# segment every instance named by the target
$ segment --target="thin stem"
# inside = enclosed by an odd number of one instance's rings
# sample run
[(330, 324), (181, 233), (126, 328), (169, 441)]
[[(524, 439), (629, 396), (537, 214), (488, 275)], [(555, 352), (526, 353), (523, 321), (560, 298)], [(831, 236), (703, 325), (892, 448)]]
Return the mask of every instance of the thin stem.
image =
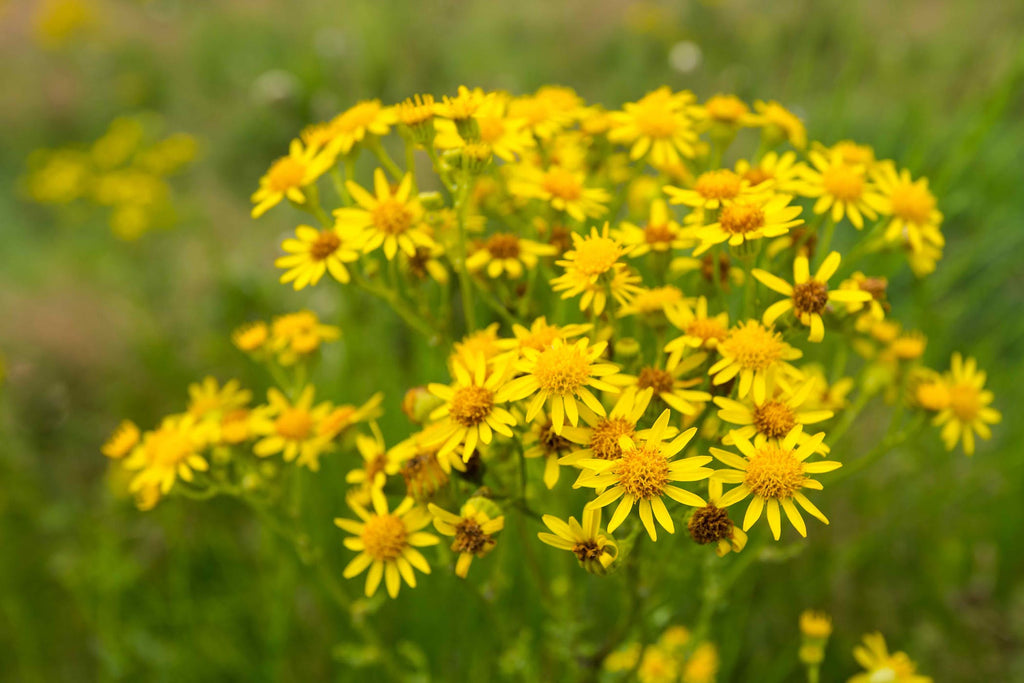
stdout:
[(402, 179), (405, 175), (383, 147), (378, 137), (374, 136), (368, 136), (366, 140), (366, 147), (370, 149), (375, 155), (383, 166), (396, 182)]
[(352, 272), (352, 282), (362, 289), (388, 302), (394, 311), (411, 327), (425, 336), (432, 341), (436, 340), (443, 334), (427, 320), (416, 313), (401, 299), (395, 291), (374, 285), (357, 273)]
[(457, 223), (459, 252), (457, 262), (453, 264), (458, 273), (467, 334), (476, 329), (473, 296), (473, 285), (465, 262), (468, 256), (467, 249), (465, 221), (470, 185), (468, 173), (464, 171), (459, 184), (455, 208)]

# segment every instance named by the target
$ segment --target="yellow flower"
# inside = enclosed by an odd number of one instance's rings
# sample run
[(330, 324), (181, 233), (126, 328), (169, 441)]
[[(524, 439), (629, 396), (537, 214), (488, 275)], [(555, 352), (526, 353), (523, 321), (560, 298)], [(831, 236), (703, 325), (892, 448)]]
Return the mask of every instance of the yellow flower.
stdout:
[(798, 161), (796, 153), (792, 151), (788, 151), (780, 155), (777, 151), (769, 151), (755, 165), (745, 159), (738, 160), (735, 166), (735, 172), (744, 179), (752, 186), (761, 186), (761, 189), (766, 189), (781, 193), (801, 195), (805, 193), (806, 184), (803, 177), (806, 172), (806, 166), (802, 161)]
[(886, 227), (884, 236), (887, 241), (901, 243), (908, 243), (914, 251), (921, 251), (925, 246), (926, 241), (939, 248), (944, 247), (944, 239), (939, 228), (943, 217), (936, 207), (936, 201), (929, 189), (927, 178), (922, 178), (914, 181), (909, 171), (905, 169), (897, 172), (895, 165), (888, 161), (878, 166), (872, 176), (874, 183), (884, 200), (879, 212), (891, 218)]
[(831, 617), (827, 613), (811, 610), (806, 610), (800, 614), (799, 623), (800, 630), (803, 635), (810, 638), (819, 639), (827, 639), (831, 635), (833, 630)]
[(524, 457), (528, 459), (545, 458), (545, 465), (543, 479), (546, 488), (553, 489), (560, 477), (560, 465), (565, 454), (573, 449), (573, 444), (563, 434), (574, 427), (564, 427), (562, 436), (555, 432), (550, 418), (545, 416), (541, 419), (535, 419), (531, 425), (529, 430), (523, 437)]
[(518, 238), (514, 233), (494, 233), (483, 244), (466, 259), (466, 267), (473, 273), (486, 267), (487, 276), (497, 278), (505, 274), (514, 279), (520, 278), (526, 270), (531, 270), (537, 266), (539, 256), (549, 256), (557, 253), (554, 246)]
[(723, 497), (723, 485), (721, 481), (712, 476), (708, 483), (709, 494), (707, 503), (695, 509), (688, 520), (687, 527), (691, 539), (701, 545), (715, 544), (715, 552), (720, 558), (731, 552), (741, 552), (746, 545), (748, 539), (746, 533), (734, 525), (721, 501)]
[(719, 667), (719, 660), (718, 651), (712, 643), (704, 642), (699, 644), (685, 662), (681, 679), (681, 683), (714, 683)]
[(848, 683), (877, 683), (881, 682), (892, 683), (932, 683), (932, 678), (918, 674), (916, 665), (905, 652), (889, 653), (883, 634), (875, 632), (864, 636), (862, 645), (855, 647), (853, 652), (855, 659), (866, 671), (850, 678)]
[(432, 144), (435, 132), (434, 121), (438, 108), (433, 96), (429, 94), (417, 94), (396, 105), (395, 110), (398, 121), (410, 128), (417, 144), (424, 146)]
[(468, 461), (479, 444), (490, 444), (495, 432), (511, 438), (513, 433), (510, 427), (517, 422), (511, 413), (496, 404), (504, 402), (499, 393), (509, 375), (509, 362), (499, 363), (489, 370), (484, 356), (478, 354), (464, 362), (457, 360), (450, 365), (455, 381), (454, 385), (429, 384), (428, 388), (431, 393), (444, 400), (444, 404), (430, 413), (430, 420), (441, 421), (444, 427), (438, 429), (437, 440), (442, 445), (438, 452), (442, 455), (451, 452), (461, 445), (463, 461)]
[(563, 428), (561, 435), (570, 442), (580, 446), (561, 458), (559, 464), (578, 466), (581, 461), (590, 459), (617, 460), (623, 455), (620, 437), (638, 438), (646, 436), (649, 431), (638, 429), (638, 423), (647, 409), (653, 394), (651, 389), (638, 390), (631, 386), (621, 393), (616, 403), (608, 413), (599, 415), (584, 406), (581, 413), (586, 426), (568, 426)]
[(663, 349), (670, 354), (670, 358), (681, 357), (686, 350), (693, 348), (714, 349), (729, 333), (728, 311), (710, 316), (708, 310), (708, 303), (706, 297), (699, 297), (694, 308), (684, 302), (683, 306), (665, 311), (669, 321), (684, 333), (667, 344)]
[(242, 389), (239, 381), (233, 378), (221, 387), (213, 376), (206, 376), (201, 383), (194, 383), (187, 387), (190, 399), (187, 411), (197, 422), (206, 419), (220, 420), (222, 416), (229, 412), (242, 408), (250, 402), (253, 394), (248, 390)]
[(626, 265), (620, 262), (620, 258), (629, 253), (629, 248), (609, 235), (608, 225), (606, 223), (601, 233), (592, 227), (589, 235), (572, 234), (574, 248), (564, 254), (564, 259), (555, 262), (566, 272), (550, 281), (554, 290), (562, 292), (562, 298), (566, 299), (581, 295), (580, 311), (593, 307), (595, 315), (600, 315), (604, 310), (609, 292), (621, 304), (626, 304), (638, 290), (639, 278), (629, 273)]
[(852, 301), (846, 302), (846, 311), (851, 314), (861, 312), (866, 305), (871, 318), (877, 321), (883, 320), (889, 305), (886, 299), (888, 280), (883, 277), (868, 277), (858, 270), (847, 279), (840, 283), (840, 290), (858, 290), (866, 292), (872, 296), (868, 301)]
[(803, 195), (817, 199), (813, 207), (814, 214), (829, 213), (832, 221), (839, 222), (845, 215), (858, 230), (864, 227), (864, 216), (874, 221), (878, 216), (878, 212), (886, 210), (886, 201), (869, 178), (865, 165), (845, 163), (841, 151), (834, 149), (823, 151), (815, 150), (808, 153), (813, 168), (806, 169), (805, 176), (806, 186)]
[(325, 402), (313, 407), (315, 388), (309, 384), (294, 403), (273, 387), (268, 392), (268, 405), (254, 410), (251, 426), (253, 433), (263, 437), (253, 445), (255, 455), (266, 457), (281, 452), (286, 462), (296, 461), (299, 466), (306, 466), (315, 471), (319, 469), (319, 458), (328, 443), (318, 432), (319, 425), (331, 410), (330, 404)]
[(522, 163), (512, 167), (508, 188), (511, 195), (527, 199), (535, 198), (548, 203), (556, 210), (564, 212), (577, 221), (583, 222), (588, 218), (596, 218), (606, 213), (611, 196), (605, 189), (586, 186), (586, 173), (566, 166), (554, 164), (545, 169), (531, 164)]
[(739, 98), (734, 95), (719, 94), (709, 98), (698, 110), (698, 114), (707, 122), (711, 124), (717, 124), (733, 128), (753, 125), (758, 121), (750, 112), (749, 107)]
[(756, 321), (745, 321), (730, 330), (725, 338), (716, 347), (722, 358), (708, 369), (715, 385), (721, 385), (739, 376), (738, 397), (743, 398), (752, 390), (755, 401), (759, 403), (764, 401), (779, 371), (793, 376), (800, 373), (785, 361), (801, 358), (802, 353), (784, 342), (780, 334)]
[(389, 512), (386, 500), (381, 499), (375, 500), (372, 514), (356, 502), (350, 505), (362, 521), (340, 518), (333, 520), (337, 526), (353, 535), (344, 540), (345, 547), (359, 553), (344, 569), (342, 574), (345, 579), (353, 578), (369, 568), (365, 584), (366, 597), (373, 597), (383, 578), (389, 597), (396, 598), (403, 580), (411, 587), (416, 587), (414, 568), (425, 574), (430, 574), (430, 567), (425, 558), (416, 548), (439, 544), (437, 536), (422, 531), (431, 521), (430, 514), (424, 508), (416, 507), (413, 498), (407, 498), (393, 511)]
[[(813, 410), (801, 409), (817, 386), (814, 382), (805, 380), (795, 391), (781, 388), (763, 401), (756, 401), (750, 396), (745, 403), (721, 396), (713, 398), (715, 403), (720, 409), (718, 415), (722, 420), (741, 427), (731, 429), (722, 442), (726, 445), (732, 445), (734, 435), (750, 440), (759, 434), (768, 439), (782, 439), (798, 425), (810, 425), (830, 419), (834, 413), (829, 410), (817, 409)], [(802, 432), (797, 442), (801, 444), (812, 437)], [(827, 452), (827, 447), (823, 443), (821, 447)]]
[(284, 283), (292, 282), (294, 290), (300, 290), (309, 285), (316, 285), (325, 273), (329, 272), (338, 282), (348, 283), (351, 277), (344, 263), (358, 261), (361, 245), (358, 233), (334, 228), (319, 230), (307, 225), (300, 225), (296, 230), (296, 237), (284, 240), (281, 247), (288, 254), (275, 260), (275, 267), (287, 269), (281, 276), (280, 281)]
[(642, 227), (629, 222), (623, 222), (613, 236), (629, 249), (629, 255), (634, 258), (653, 252), (663, 253), (692, 246), (694, 240), (684, 235), (683, 229), (673, 218), (669, 212), (665, 200), (659, 198), (651, 202), (648, 220)]
[(340, 328), (321, 323), (317, 315), (311, 311), (305, 310), (279, 316), (274, 319), (271, 326), (271, 335), (268, 346), (277, 356), (277, 360), (281, 365), (288, 366), (293, 365), (318, 350), (323, 343), (337, 340), (341, 334)]
[[(509, 162), (515, 161), (536, 144), (525, 120), (512, 117), (507, 114), (509, 97), (502, 93), (496, 93), (484, 100), (473, 115), (480, 142), (487, 145), (497, 157)], [(436, 124), (437, 135), (434, 140), (435, 146), (440, 149), (457, 149), (465, 147), (467, 143), (459, 133), (455, 122), (447, 120), (439, 120)]]
[(205, 472), (209, 469), (208, 463), (201, 453), (209, 443), (210, 437), (209, 430), (198, 424), (192, 415), (167, 416), (157, 429), (144, 434), (141, 441), (124, 461), (126, 470), (137, 471), (129, 487), (133, 493), (152, 488), (162, 495), (169, 492), (178, 478), (188, 482), (193, 481), (195, 471)]
[(696, 391), (688, 388), (702, 383), (702, 378), (688, 379), (685, 376), (703, 363), (708, 356), (703, 353), (698, 353), (683, 360), (680, 355), (671, 356), (663, 369), (654, 365), (642, 366), (637, 376), (622, 375), (616, 382), (628, 382), (628, 386), (636, 386), (639, 390), (650, 389), (655, 397), (674, 410), (684, 415), (695, 415), (699, 412), (698, 405), (711, 401), (711, 395), (703, 391)]
[(515, 98), (509, 104), (509, 116), (524, 121), (529, 130), (539, 139), (547, 140), (572, 125), (576, 118), (583, 116), (582, 101), (572, 88), (557, 86), (543, 86), (533, 95), (528, 95)]
[(687, 301), (680, 289), (672, 284), (659, 287), (651, 288), (638, 288), (632, 299), (619, 310), (617, 317), (638, 316), (646, 316), (649, 322), (658, 327), (662, 326), (668, 315), (677, 315), (687, 306)]
[(286, 197), (297, 204), (304, 204), (306, 200), (303, 188), (312, 184), (332, 166), (334, 157), (315, 147), (305, 147), (301, 141), (296, 139), (291, 142), (288, 155), (275, 161), (260, 181), (260, 187), (252, 196), (252, 200), (256, 205), (252, 210), (252, 217), (257, 218), (279, 203)]
[(587, 505), (588, 508), (603, 508), (618, 500), (618, 505), (608, 524), (608, 532), (613, 532), (625, 519), (636, 503), (640, 519), (652, 540), (658, 540), (654, 519), (669, 533), (674, 533), (674, 524), (663, 499), (664, 495), (682, 504), (698, 507), (705, 504), (699, 496), (677, 486), (672, 482), (691, 482), (707, 479), (713, 471), (704, 467), (713, 458), (701, 456), (672, 460), (690, 441), (697, 430), (692, 428), (675, 437), (671, 442), (664, 442), (669, 423), (670, 411), (666, 409), (643, 438), (635, 440), (628, 436), (620, 436), (621, 457), (611, 461), (598, 459), (584, 460), (578, 464), (590, 472), (586, 478), (581, 478), (580, 485), (604, 491)]
[(552, 533), (540, 532), (537, 537), (547, 545), (572, 552), (576, 557), (581, 567), (593, 574), (601, 575), (605, 573), (618, 556), (618, 547), (609, 531), (606, 535), (601, 530), (601, 510), (585, 508), (582, 515), (582, 525), (573, 517), (569, 517), (567, 522), (552, 515), (544, 515), (541, 520)]
[(459, 86), (456, 97), (444, 96), (442, 103), (437, 105), (437, 114), (457, 122), (469, 120), (480, 108), (493, 93), (486, 93), (480, 88), (470, 89), (465, 86)]
[(382, 169), (376, 168), (374, 174), (375, 197), (352, 181), (347, 181), (346, 186), (359, 208), (341, 208), (334, 211), (338, 229), (366, 230), (367, 234), (363, 246), (363, 252), (369, 253), (383, 246), (386, 258), (391, 261), (400, 248), (407, 256), (415, 256), (417, 246), (432, 247), (433, 243), (424, 220), (424, 210), (418, 198), (411, 197), (413, 178), (408, 172), (393, 192)]
[(101, 448), (101, 452), (106, 456), (112, 459), (120, 459), (126, 456), (136, 445), (139, 441), (140, 437), (140, 430), (131, 420), (123, 420), (113, 432)]
[(701, 174), (695, 181), (692, 189), (688, 189), (667, 185), (663, 189), (669, 197), (672, 204), (681, 204), (696, 209), (716, 210), (736, 201), (764, 195), (766, 188), (760, 185), (754, 186), (747, 179), (728, 169), (716, 169)]
[(872, 298), (869, 292), (858, 289), (828, 289), (827, 282), (839, 267), (841, 259), (839, 252), (833, 251), (824, 260), (812, 278), (810, 273), (808, 258), (803, 254), (798, 254), (794, 260), (794, 283), (791, 285), (777, 276), (760, 269), (752, 269), (752, 275), (763, 284), (771, 289), (788, 297), (769, 306), (764, 313), (763, 321), (766, 326), (771, 326), (783, 313), (792, 310), (800, 323), (810, 328), (809, 341), (820, 342), (824, 337), (825, 330), (822, 315), (830, 302), (867, 302)]
[(362, 459), (362, 467), (358, 467), (351, 470), (345, 476), (346, 483), (360, 487), (363, 494), (367, 495), (375, 507), (386, 506), (383, 490), (387, 477), (398, 473), (400, 468), (397, 458), (392, 457), (387, 449), (382, 435), (376, 424), (371, 424), (372, 436), (358, 434), (355, 441), (356, 447)]
[(440, 258), (446, 252), (441, 245), (435, 244), (431, 247), (417, 246), (413, 256), (404, 255), (403, 269), (414, 280), (421, 281), (429, 277), (443, 285), (449, 281), (449, 271)]
[(757, 101), (753, 104), (756, 112), (754, 124), (763, 128), (766, 139), (775, 144), (784, 140), (788, 141), (795, 147), (799, 149), (805, 148), (807, 143), (806, 130), (802, 122), (791, 112), (775, 101)]
[(674, 683), (679, 680), (679, 663), (673, 655), (655, 646), (649, 646), (644, 649), (636, 674), (637, 683)]
[(797, 446), (802, 429), (796, 427), (782, 440), (770, 440), (758, 435), (753, 443), (745, 438), (733, 434), (735, 445), (743, 457), (715, 447), (709, 448), (713, 456), (731, 468), (716, 471), (714, 477), (724, 483), (739, 484), (721, 498), (720, 506), (728, 507), (752, 496), (744, 517), (742, 528), (747, 532), (765, 511), (774, 539), (779, 540), (781, 533), (780, 506), (799, 535), (806, 537), (806, 525), (796, 504), (827, 525), (828, 519), (801, 491), (806, 488), (821, 490), (821, 484), (807, 475), (829, 472), (841, 467), (841, 463), (826, 460), (806, 462), (807, 458), (817, 450), (825, 436), (823, 432)]
[(523, 358), (517, 362), (515, 369), (526, 374), (509, 382), (499, 390), (496, 400), (500, 402), (522, 400), (533, 396), (527, 408), (525, 419), (531, 422), (547, 402), (555, 432), (560, 434), (566, 420), (575, 427), (579, 421), (579, 401), (599, 415), (605, 415), (605, 409), (589, 388), (618, 393), (618, 388), (608, 382), (614, 379), (619, 368), (615, 364), (598, 362), (607, 346), (604, 342), (591, 345), (586, 337), (571, 344), (562, 339), (557, 339), (543, 351), (528, 348), (523, 350)]
[(674, 93), (666, 86), (646, 95), (637, 102), (624, 104), (623, 111), (609, 114), (613, 125), (608, 132), (609, 141), (630, 144), (630, 159), (638, 160), (650, 154), (650, 163), (657, 167), (679, 164), (683, 158), (694, 158), (697, 138), (693, 118), (695, 97), (689, 92)]
[(235, 329), (232, 334), (232, 342), (236, 347), (244, 352), (251, 353), (257, 351), (262, 348), (269, 338), (269, 329), (266, 323), (262, 321), (253, 321), (242, 325)]
[(941, 436), (948, 451), (952, 450), (958, 442), (962, 442), (965, 453), (972, 455), (975, 449), (975, 434), (986, 440), (992, 436), (989, 425), (998, 423), (1002, 417), (1000, 412), (990, 407), (994, 397), (991, 391), (985, 390), (986, 372), (978, 370), (975, 359), (971, 358), (964, 359), (959, 353), (955, 353), (952, 358), (951, 370), (946, 376), (946, 382), (949, 392), (949, 404), (934, 418), (933, 425), (942, 426)]
[(718, 221), (697, 229), (695, 234), (701, 241), (700, 245), (693, 253), (698, 256), (714, 245), (726, 242), (736, 248), (748, 240), (777, 237), (788, 233), (791, 227), (802, 224), (803, 220), (798, 218), (802, 210), (800, 206), (789, 205), (793, 197), (783, 194), (750, 197), (733, 202), (723, 207), (718, 214)]
[(499, 340), (498, 345), (502, 348), (520, 352), (524, 349), (529, 348), (541, 351), (547, 348), (557, 339), (568, 340), (588, 332), (592, 326), (588, 324), (570, 324), (561, 326), (548, 323), (544, 315), (535, 319), (528, 328), (518, 324), (513, 324), (513, 338)]
[(361, 141), (368, 135), (384, 136), (388, 134), (391, 126), (397, 122), (397, 114), (393, 107), (384, 107), (378, 99), (359, 102), (327, 123), (304, 131), (304, 138), (308, 138), (307, 144), (318, 142), (324, 145), (330, 153), (332, 161), (339, 153), (348, 154), (354, 145)]
[(494, 549), (496, 542), (492, 536), (504, 528), (504, 516), (500, 515), (493, 517), (488, 513), (488, 509), (497, 507), (485, 499), (472, 498), (461, 507), (460, 515), (455, 515), (433, 504), (429, 504), (428, 508), (433, 517), (433, 524), (436, 530), (443, 535), (453, 537), (451, 550), (459, 554), (455, 569), (455, 574), (461, 578), (466, 577), (474, 557), (482, 558)]

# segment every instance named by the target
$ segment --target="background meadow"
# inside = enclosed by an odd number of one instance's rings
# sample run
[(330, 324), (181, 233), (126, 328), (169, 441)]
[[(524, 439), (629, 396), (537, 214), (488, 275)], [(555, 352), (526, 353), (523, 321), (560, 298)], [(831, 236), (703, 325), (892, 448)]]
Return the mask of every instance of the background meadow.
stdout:
[[(830, 527), (817, 529), (808, 543), (779, 545), (778, 558), (739, 584), (710, 634), (733, 665), (720, 672), (721, 681), (799, 681), (797, 616), (806, 606), (829, 610), (836, 624), (822, 680), (843, 681), (855, 670), (849, 650), (865, 631), (881, 630), (895, 649), (906, 649), (937, 682), (1024, 681), (1024, 448), (1024, 429), (1014, 410), (1024, 399), (1024, 193), (1020, 192), (1024, 123), (1024, 4), (937, 0), (901, 2), (708, 2), (540, 1), (224, 2), (10, 0), (0, 3), (0, 187), (0, 375), (0, 680), (350, 680), (363, 657), (347, 623), (296, 556), (235, 501), (167, 501), (151, 512), (138, 513), (110, 479), (98, 447), (123, 416), (144, 426), (184, 405), (186, 385), (205, 376), (238, 377), (259, 393), (268, 381), (229, 341), (230, 330), (246, 320), (310, 306), (344, 329), (343, 341), (327, 348), (317, 381), (331, 399), (350, 402), (385, 391), (384, 433), (408, 431), (398, 405), (407, 386), (438, 378), (444, 353), (415, 345), (397, 318), (359, 295), (325, 285), (298, 293), (278, 284), (272, 258), (298, 215), (282, 209), (254, 223), (248, 198), (262, 173), (300, 128), (369, 97), (395, 102), (417, 92), (450, 93), (460, 84), (524, 93), (550, 82), (574, 87), (586, 100), (616, 106), (659, 86), (777, 100), (801, 114), (812, 137), (828, 143), (850, 137), (930, 178), (945, 218), (946, 252), (935, 275), (916, 283), (908, 273), (890, 284), (895, 317), (928, 335), (927, 364), (944, 368), (956, 343), (979, 359), (1006, 419), (972, 459), (945, 451), (933, 432), (829, 491)], [(197, 161), (175, 181), (177, 223), (128, 243), (113, 236), (102, 212), (34, 205), (18, 183), (32, 150), (95, 140), (118, 115), (143, 112), (166, 132), (188, 132), (200, 142)], [(527, 582), (522, 602), (487, 607), (480, 599), (499, 572), (480, 571), (464, 585), (434, 576), (396, 601), (361, 604), (402, 657), (424, 660), (425, 671), (456, 668), (460, 679), (538, 680), (531, 647), (541, 638), (569, 638)], [(328, 456), (318, 476), (339, 485), (321, 487), (309, 504), (309, 526), (339, 566), (347, 554), (330, 519), (344, 512), (343, 466)], [(687, 567), (670, 567), (667, 580), (679, 581), (679, 603), (661, 607), (665, 619), (685, 623), (695, 604)], [(514, 543), (494, 552), (508, 582), (522, 579)], [(852, 447), (870, 448), (877, 430), (870, 410), (859, 420)], [(534, 627), (520, 631), (501, 621), (504, 610), (526, 610)], [(500, 632), (503, 649), (483, 651), (482, 629)], [(597, 578), (579, 578), (599, 601)]]

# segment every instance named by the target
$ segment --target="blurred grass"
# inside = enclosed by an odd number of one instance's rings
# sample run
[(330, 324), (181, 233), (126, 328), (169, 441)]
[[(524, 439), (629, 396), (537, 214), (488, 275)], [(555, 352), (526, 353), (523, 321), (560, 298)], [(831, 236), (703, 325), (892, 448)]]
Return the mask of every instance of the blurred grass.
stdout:
[[(1019, 541), (1024, 493), (1024, 432), (1012, 413), (1024, 398), (1024, 279), (1020, 150), (1024, 148), (1024, 7), (1018, 3), (924, 2), (629, 3), (623, 2), (385, 2), (315, 3), (96, 2), (94, 26), (81, 39), (59, 50), (41, 50), (29, 30), (36, 2), (0, 8), (0, 74), (8, 94), (0, 104), (0, 184), (11, 189), (31, 149), (95, 138), (120, 112), (144, 109), (161, 112), (170, 128), (201, 136), (204, 158), (187, 180), (182, 226), (131, 245), (115, 241), (97, 217), (55, 220), (56, 212), (24, 204), (11, 191), (0, 194), (0, 346), (9, 366), (9, 381), (0, 391), (0, 644), (0, 680), (349, 680), (346, 621), (282, 546), (232, 501), (171, 502), (142, 515), (110, 494), (97, 446), (122, 415), (147, 424), (183, 405), (186, 385), (208, 373), (262, 387), (265, 381), (227, 343), (227, 333), (239, 322), (308, 305), (341, 322), (348, 335), (324, 360), (319, 384), (336, 401), (355, 401), (383, 388), (391, 433), (405, 428), (396, 407), (406, 385), (436, 377), (439, 361), (414, 345), (392, 316), (326, 288), (296, 294), (276, 284), (271, 265), (279, 235), (293, 226), (287, 209), (252, 223), (247, 198), (263, 170), (301, 126), (369, 96), (394, 101), (415, 92), (450, 92), (460, 83), (524, 92), (546, 83), (570, 84), (588, 99), (614, 106), (659, 85), (779, 100), (803, 114), (813, 139), (857, 138), (932, 180), (946, 218), (947, 251), (936, 275), (916, 286), (907, 276), (893, 282), (894, 315), (929, 335), (928, 362), (942, 368), (958, 347), (978, 356), (1007, 420), (974, 459), (944, 452), (934, 434), (904, 447), (879, 466), (826, 493), (832, 524), (798, 552), (740, 585), (712, 633), (726, 651), (740, 647), (737, 666), (720, 680), (795, 681), (795, 616), (807, 605), (832, 610), (837, 627), (823, 679), (842, 680), (853, 670), (849, 652), (861, 633), (878, 628), (941, 681), (1024, 680), (1024, 556)], [(566, 634), (516, 633), (482, 605), (474, 589), (435, 577), (378, 612), (388, 642), (409, 639), (423, 647), (435, 672), (455, 665), (459, 680), (497, 675), (473, 649), (482, 629), (500, 629), (508, 650), (489, 654), (503, 672), (529, 666), (530, 643)], [(314, 495), (309, 511), (314, 537), (341, 563), (344, 551), (329, 520), (343, 510), (341, 486)], [(666, 578), (680, 585), (678, 600), (663, 607), (664, 617), (685, 623), (695, 609), (686, 567), (673, 567)], [(673, 69), (669, 55), (682, 40), (699, 46), (700, 62), (688, 73)], [(596, 609), (618, 609), (588, 575), (579, 582)], [(853, 444), (869, 448), (877, 416), (868, 415)], [(510, 542), (495, 560), (512, 568), (521, 562)], [(516, 607), (544, 619), (534, 591)], [(341, 482), (342, 468), (328, 460), (320, 478)]]

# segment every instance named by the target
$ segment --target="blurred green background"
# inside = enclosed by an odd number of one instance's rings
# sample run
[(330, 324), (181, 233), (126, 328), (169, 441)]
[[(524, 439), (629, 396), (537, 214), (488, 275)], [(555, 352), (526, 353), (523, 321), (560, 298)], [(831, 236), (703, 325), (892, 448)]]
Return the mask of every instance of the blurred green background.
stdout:
[[(614, 107), (660, 85), (782, 101), (805, 118), (812, 140), (857, 139), (931, 179), (946, 219), (947, 253), (934, 276), (915, 286), (906, 275), (893, 282), (894, 316), (929, 335), (928, 364), (943, 369), (956, 348), (978, 357), (1006, 419), (973, 459), (944, 452), (934, 432), (826, 494), (832, 527), (819, 529), (796, 557), (763, 567), (739, 587), (711, 633), (729, 660), (720, 681), (798, 681), (796, 617), (805, 606), (827, 609), (836, 621), (823, 680), (844, 680), (854, 669), (849, 650), (862, 633), (878, 628), (940, 681), (1024, 681), (1024, 431), (1014, 412), (1024, 399), (1024, 194), (1021, 190), (1024, 131), (1024, 4), (941, 0), (844, 2), (751, 1), (640, 3), (606, 0), (271, 2), (82, 1), (84, 24), (61, 35), (71, 4), (9, 1), (0, 4), (0, 186), (0, 349), (8, 368), (0, 399), (0, 679), (16, 681), (155, 680), (374, 680), (375, 670), (352, 674), (351, 630), (300, 564), (237, 503), (170, 501), (145, 514), (112, 494), (98, 446), (123, 416), (145, 425), (184, 406), (186, 385), (206, 375), (238, 377), (260, 392), (267, 384), (227, 340), (237, 323), (310, 305), (346, 329), (344, 341), (328, 351), (318, 381), (330, 399), (356, 402), (379, 388), (387, 392), (385, 427), (406, 430), (397, 408), (404, 387), (435, 377), (393, 316), (328, 286), (296, 293), (277, 284), (271, 259), (297, 216), (284, 209), (250, 221), (248, 196), (263, 171), (301, 127), (368, 97), (394, 102), (416, 92), (450, 93), (461, 83), (524, 93), (548, 82), (572, 86), (587, 99)], [(190, 132), (201, 140), (201, 158), (178, 184), (179, 226), (128, 243), (114, 239), (101, 217), (28, 204), (14, 189), (31, 150), (96, 139), (120, 113), (159, 112), (168, 131)], [(422, 648), (432, 671), (455, 670), (457, 680), (529, 677), (531, 644), (548, 635), (536, 594), (516, 604), (538, 627), (503, 634), (501, 651), (462, 657), (503, 614), (479, 608), (474, 592), (436, 575), (395, 603), (370, 605), (389, 642), (408, 638)], [(342, 470), (328, 463), (319, 476), (332, 482), (311, 505), (310, 526), (341, 567), (345, 554), (330, 518), (343, 512)], [(696, 599), (683, 581), (671, 618), (685, 624)], [(870, 448), (874, 416), (868, 413), (854, 447)]]

